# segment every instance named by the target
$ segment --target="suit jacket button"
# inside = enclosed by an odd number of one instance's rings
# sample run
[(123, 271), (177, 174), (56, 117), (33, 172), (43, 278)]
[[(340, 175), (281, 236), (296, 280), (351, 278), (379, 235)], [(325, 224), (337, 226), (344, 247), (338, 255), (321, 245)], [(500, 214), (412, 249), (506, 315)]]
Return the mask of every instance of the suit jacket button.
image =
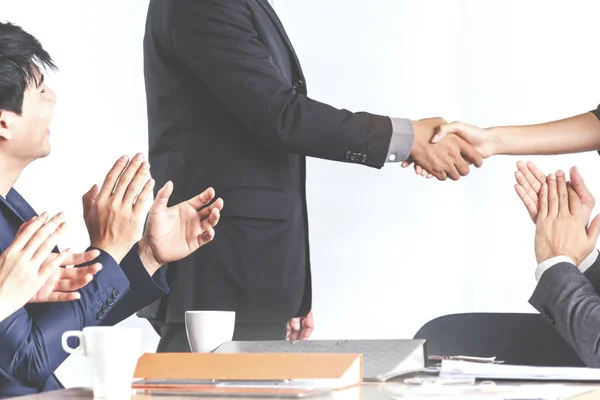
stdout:
[(104, 313), (101, 311), (99, 311), (96, 315), (97, 320), (101, 320), (103, 316)]
[(108, 306), (105, 304), (103, 304), (101, 308), (102, 313), (104, 313), (108, 310)]
[(112, 292), (112, 296), (114, 300), (115, 299), (119, 297), (120, 293), (118, 290), (114, 289)]
[(112, 298), (108, 297), (106, 300), (106, 304), (108, 307), (112, 306), (114, 302)]
[(362, 163), (365, 163), (367, 160), (367, 155), (362, 155), (361, 160)]
[(350, 158), (352, 154), (352, 152), (348, 151), (345, 153), (345, 158), (347, 159), (351, 159)]
[(302, 80), (297, 80), (293, 82), (292, 87), (295, 89), (293, 90), (298, 90), (304, 86), (304, 84)]
[(553, 319), (551, 314), (546, 310), (542, 310), (542, 314), (544, 318), (548, 320), (548, 322), (549, 322), (554, 325), (555, 324), (555, 320)]
[(358, 159), (358, 155), (357, 153), (353, 153), (351, 157), (351, 161), (356, 161)]

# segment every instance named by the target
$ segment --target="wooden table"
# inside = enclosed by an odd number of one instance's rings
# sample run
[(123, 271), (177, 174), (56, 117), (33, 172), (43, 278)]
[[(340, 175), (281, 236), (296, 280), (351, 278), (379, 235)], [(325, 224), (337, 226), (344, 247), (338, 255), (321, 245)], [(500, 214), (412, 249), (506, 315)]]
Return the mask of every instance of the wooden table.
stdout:
[[(390, 400), (397, 399), (407, 388), (412, 387), (401, 383), (366, 383), (358, 387), (336, 392), (331, 396), (315, 397), (312, 399), (319, 400), (323, 399), (342, 400)], [(48, 392), (40, 394), (18, 397), (21, 400), (92, 400), (94, 395), (90, 389), (82, 388), (76, 388), (72, 389), (66, 389)], [(167, 400), (187, 400), (191, 398), (197, 398), (221, 400), (238, 400), (243, 397), (217, 397), (197, 396), (157, 395), (138, 393), (132, 392), (131, 400), (138, 400), (156, 399)], [(580, 384), (564, 384), (563, 398), (573, 396), (596, 389), (600, 389), (600, 385)], [(521, 382), (518, 384), (546, 384), (538, 382)], [(600, 392), (598, 392), (595, 398), (600, 399)], [(506, 385), (511, 383), (498, 383), (498, 385)], [(256, 397), (250, 398), (256, 400)]]

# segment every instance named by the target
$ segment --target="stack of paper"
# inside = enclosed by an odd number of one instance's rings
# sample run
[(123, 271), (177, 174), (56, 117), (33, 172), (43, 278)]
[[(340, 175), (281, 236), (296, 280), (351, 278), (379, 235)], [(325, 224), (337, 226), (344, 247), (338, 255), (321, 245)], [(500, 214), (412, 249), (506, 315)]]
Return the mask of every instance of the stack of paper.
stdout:
[(569, 367), (544, 367), (524, 366), (501, 364), (489, 364), (476, 362), (472, 362), (448, 360), (443, 360), (440, 372), (440, 376), (470, 376), (480, 379), (503, 380), (553, 381), (600, 382), (600, 369)]
[(402, 395), (403, 398), (408, 399), (412, 398), (419, 399), (429, 398), (433, 399), (454, 400), (464, 399), (475, 400), (556, 400), (562, 399), (563, 389), (563, 385), (544, 385), (500, 386), (483, 384), (472, 386), (456, 386), (434, 385), (424, 385), (406, 390)]

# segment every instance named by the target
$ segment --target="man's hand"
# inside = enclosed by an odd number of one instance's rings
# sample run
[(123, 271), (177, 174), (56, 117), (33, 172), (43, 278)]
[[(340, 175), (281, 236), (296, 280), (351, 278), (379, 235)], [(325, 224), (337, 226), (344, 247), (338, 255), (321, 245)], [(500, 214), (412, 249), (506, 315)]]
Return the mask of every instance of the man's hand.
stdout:
[[(520, 160), (517, 164), (518, 171), (515, 174), (516, 181), (515, 190), (525, 206), (533, 222), (536, 223), (538, 211), (538, 194), (541, 188), (542, 184), (546, 182), (546, 175), (541, 171), (537, 167), (534, 163), (530, 162), (524, 163)], [(586, 228), (595, 204), (595, 199), (585, 184), (576, 167), (572, 167), (570, 171), (570, 184), (578, 196), (582, 207), (582, 223)]]
[(579, 265), (584, 258), (593, 251), (600, 232), (600, 215), (596, 216), (587, 230), (581, 223), (583, 211), (581, 202), (575, 190), (567, 183), (563, 172), (559, 171), (555, 174), (549, 174), (547, 182), (542, 185), (539, 195), (539, 208), (536, 226), (535, 251), (538, 264), (555, 256), (566, 256), (572, 259), (575, 265)]
[(0, 256), (0, 321), (17, 310), (32, 299), (44, 284), (50, 279), (57, 269), (68, 260), (71, 254), (68, 250), (52, 257), (52, 252), (64, 231), (65, 225), (63, 214), (59, 214), (49, 220), (47, 212), (22, 224), (12, 243)]
[(457, 180), (462, 176), (466, 176), (469, 172), (469, 164), (473, 164), (477, 167), (482, 166), (482, 156), (476, 151), (474, 147), (456, 135), (451, 136), (440, 143), (431, 143), (431, 139), (437, 131), (446, 121), (441, 118), (430, 118), (414, 122), (413, 124), (415, 135), (413, 146), (409, 161), (403, 162), (403, 166), (408, 166), (412, 162), (433, 176), (440, 180), (445, 180), (449, 178), (453, 180)]
[[(459, 122), (454, 122), (449, 124), (447, 123), (440, 125), (435, 134), (430, 139), (431, 143), (440, 143), (444, 137), (448, 137), (457, 136), (473, 146), (482, 159), (484, 159), (496, 154), (496, 150), (499, 144), (499, 139), (491, 131), (479, 128), (475, 126)], [(419, 175), (429, 178), (434, 177), (424, 165), (417, 163), (415, 165), (415, 172)], [(402, 164), (403, 167), (407, 167), (412, 163), (409, 161), (404, 161)]]
[[(55, 269), (48, 279), (36, 294), (30, 301), (30, 303), (41, 302), (61, 302), (77, 300), (81, 297), (78, 291), (84, 287), (93, 280), (95, 274), (101, 270), (102, 266), (98, 263), (86, 267), (68, 268), (64, 266), (79, 265), (91, 261), (100, 255), (99, 250), (92, 250), (84, 253), (74, 254), (69, 255), (61, 264), (61, 268)], [(61, 254), (56, 253), (52, 253), (48, 258), (47, 262), (51, 262)]]
[(202, 246), (214, 239), (214, 228), (218, 223), (223, 205), (223, 200), (219, 198), (210, 205), (215, 196), (215, 191), (211, 188), (188, 200), (171, 207), (166, 206), (173, 191), (173, 183), (169, 181), (159, 191), (149, 213), (146, 229), (139, 245), (140, 256), (146, 268), (151, 275), (163, 264), (179, 260), (188, 256)]
[(308, 340), (314, 329), (314, 323), (312, 310), (304, 317), (299, 317), (290, 319), (287, 324), (286, 331), (286, 339), (293, 340)]
[(151, 179), (147, 180), (149, 164), (145, 162), (142, 155), (138, 153), (129, 164), (126, 156), (118, 160), (107, 175), (100, 191), (95, 184), (83, 197), (84, 218), (91, 240), (91, 246), (101, 249), (109, 253), (119, 264), (138, 239), (142, 230), (145, 214), (145, 205), (150, 197), (154, 183)]

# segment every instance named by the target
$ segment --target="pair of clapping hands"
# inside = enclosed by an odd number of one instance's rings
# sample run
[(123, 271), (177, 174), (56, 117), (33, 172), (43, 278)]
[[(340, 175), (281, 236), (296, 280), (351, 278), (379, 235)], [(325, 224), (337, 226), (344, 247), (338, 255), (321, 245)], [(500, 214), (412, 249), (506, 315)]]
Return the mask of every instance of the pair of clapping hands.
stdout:
[[(77, 268), (64, 268), (72, 265), (89, 264), (100, 255), (98, 248), (108, 253), (119, 263), (131, 249), (137, 240), (146, 220), (146, 205), (151, 197), (154, 181), (149, 178), (149, 165), (140, 153), (131, 160), (125, 156), (120, 158), (108, 173), (100, 189), (96, 184), (83, 196), (84, 219), (89, 233), (91, 250), (81, 253), (74, 253), (69, 249), (57, 253), (53, 251), (65, 232), (66, 222), (62, 212), (50, 218), (46, 212), (28, 221), (21, 226), (12, 243), (0, 256), (0, 321), (29, 302), (60, 302), (80, 299), (78, 291), (89, 283), (102, 267), (97, 263)], [(147, 223), (138, 247), (140, 257), (148, 273), (152, 276), (163, 264), (184, 258), (213, 239), (223, 204), (221, 199), (215, 200), (215, 191), (211, 188), (183, 203), (168, 207), (168, 201), (173, 191), (173, 182), (167, 182), (158, 192), (147, 216)]]
[(557, 256), (565, 256), (572, 260), (574, 265), (578, 265), (594, 250), (600, 231), (600, 215), (596, 216), (590, 223), (591, 214), (595, 204), (595, 199), (586, 186), (576, 167), (571, 168), (568, 182), (562, 170), (546, 176), (531, 162), (527, 163), (519, 162), (517, 166), (515, 189), (528, 211), (531, 218), (536, 225), (535, 242), (535, 251), (537, 262), (540, 263)]

